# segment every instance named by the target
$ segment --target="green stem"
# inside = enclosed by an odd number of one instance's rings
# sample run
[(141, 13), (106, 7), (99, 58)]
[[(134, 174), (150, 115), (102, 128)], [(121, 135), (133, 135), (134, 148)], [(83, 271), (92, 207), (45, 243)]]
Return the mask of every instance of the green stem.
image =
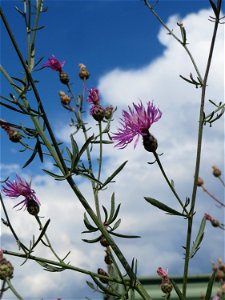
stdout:
[[(53, 248), (49, 239), (46, 233), (45, 232), (44, 236), (47, 242), (47, 246), (49, 247), (53, 254), (58, 260), (60, 262), (62, 262), (62, 260), (57, 254)], [(37, 221), (40, 227), (40, 230), (44, 229), (43, 228), (42, 224), (39, 217), (37, 216), (35, 216), (35, 218)]]
[(12, 284), (10, 280), (10, 279), (7, 278), (6, 281), (10, 289), (17, 298), (17, 299), (22, 300), (23, 300), (23, 299), (16, 290)]
[(186, 207), (185, 207), (177, 193), (174, 188), (167, 176), (161, 163), (158, 155), (156, 152), (153, 152), (154, 155), (160, 169), (165, 179), (171, 190), (181, 206), (184, 212), (185, 211), (187, 215), (188, 213)]
[(0, 291), (0, 300), (2, 299), (3, 295), (5, 290), (6, 280), (4, 280), (3, 279), (2, 284)]
[[(201, 96), (201, 100), (199, 116), (199, 126), (198, 133), (197, 152), (196, 157), (195, 170), (193, 188), (191, 200), (190, 212), (190, 216), (188, 219), (188, 224), (186, 240), (186, 245), (185, 250), (186, 248), (185, 258), (183, 278), (183, 295), (186, 299), (187, 285), (188, 273), (190, 257), (191, 238), (192, 234), (192, 227), (193, 223), (195, 206), (197, 189), (197, 183), (199, 175), (201, 155), (202, 143), (203, 132), (204, 120), (204, 111), (205, 97), (208, 77), (212, 59), (213, 52), (215, 44), (218, 26), (219, 24), (219, 17), (215, 21), (215, 23), (209, 53), (205, 74), (203, 81), (202, 91)], [(220, 13), (221, 8), (221, 4), (222, 0), (218, 0), (218, 9)]]

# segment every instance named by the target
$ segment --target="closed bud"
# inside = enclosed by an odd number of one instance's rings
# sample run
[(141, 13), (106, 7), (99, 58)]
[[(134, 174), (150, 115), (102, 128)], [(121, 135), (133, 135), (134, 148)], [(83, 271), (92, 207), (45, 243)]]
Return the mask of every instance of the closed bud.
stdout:
[(162, 292), (166, 294), (170, 294), (173, 288), (172, 284), (170, 282), (166, 282), (161, 284), (161, 288)]
[(144, 132), (143, 139), (143, 145), (146, 151), (151, 152), (155, 152), (158, 146), (158, 143), (156, 138), (148, 132), (146, 132), (145, 134)]
[(12, 130), (9, 134), (9, 137), (10, 141), (14, 142), (15, 143), (21, 142), (20, 141), (22, 138), (22, 136), (20, 132), (16, 130)]
[(102, 107), (101, 105), (93, 105), (91, 109), (90, 108), (90, 112), (94, 119), (99, 122), (102, 121), (105, 115), (105, 111)]
[(198, 177), (197, 183), (197, 187), (198, 185), (199, 187), (205, 184), (204, 183), (204, 182), (202, 178), (200, 177)]
[(220, 177), (221, 175), (221, 170), (215, 166), (212, 166), (213, 171), (213, 175), (216, 177)]
[(212, 226), (215, 227), (219, 227), (220, 226), (220, 222), (218, 220), (212, 219), (211, 222)]
[(86, 66), (82, 64), (79, 64), (80, 69), (79, 76), (82, 80), (87, 80), (89, 78), (90, 74), (86, 68)]
[(100, 244), (104, 247), (108, 247), (110, 245), (107, 240), (104, 236), (102, 236), (100, 242)]
[(106, 120), (110, 120), (112, 118), (113, 112), (113, 106), (109, 105), (111, 106), (106, 107), (105, 110), (105, 118)]
[(221, 270), (217, 270), (216, 275), (216, 280), (220, 281), (224, 281), (225, 277), (225, 273)]
[[(99, 268), (97, 272), (99, 275), (103, 275), (104, 276), (109, 277), (108, 273), (103, 270), (104, 269)], [(107, 283), (109, 281), (102, 278), (99, 278), (100, 281), (104, 283)]]
[(63, 71), (59, 72), (59, 77), (60, 81), (64, 84), (68, 84), (69, 82), (69, 78), (68, 74)]
[(107, 253), (104, 259), (104, 260), (107, 265), (111, 265), (113, 262), (111, 255)]
[(14, 269), (12, 265), (9, 261), (4, 258), (2, 260), (1, 258), (0, 265), (0, 279), (2, 280), (11, 279), (13, 276), (13, 271)]
[(27, 204), (27, 210), (30, 214), (35, 216), (38, 215), (38, 214), (40, 210), (38, 203), (33, 200), (29, 200)]

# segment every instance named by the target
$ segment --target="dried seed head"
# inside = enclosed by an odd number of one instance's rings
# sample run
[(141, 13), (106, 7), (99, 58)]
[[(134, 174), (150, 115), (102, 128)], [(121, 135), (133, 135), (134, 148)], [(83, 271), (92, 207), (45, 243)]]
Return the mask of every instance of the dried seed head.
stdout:
[(13, 278), (13, 271), (14, 269), (12, 265), (9, 261), (4, 258), (2, 258), (0, 262), (0, 279), (3, 280), (9, 279)]
[(222, 173), (220, 169), (215, 166), (212, 166), (213, 171), (213, 175), (216, 177), (220, 177)]
[(86, 68), (87, 67), (83, 64), (79, 64), (80, 71), (79, 73), (79, 77), (83, 80), (87, 80), (90, 76), (90, 74)]
[(202, 178), (200, 177), (199, 176), (197, 182), (197, 186), (199, 186), (199, 187), (204, 185), (204, 182)]
[(63, 71), (59, 72), (59, 77), (60, 81), (64, 84), (68, 84), (69, 82), (69, 78), (68, 74)]
[(16, 130), (12, 130), (9, 134), (9, 137), (10, 141), (14, 142), (15, 143), (21, 142), (20, 141), (22, 138), (22, 136), (20, 132)]

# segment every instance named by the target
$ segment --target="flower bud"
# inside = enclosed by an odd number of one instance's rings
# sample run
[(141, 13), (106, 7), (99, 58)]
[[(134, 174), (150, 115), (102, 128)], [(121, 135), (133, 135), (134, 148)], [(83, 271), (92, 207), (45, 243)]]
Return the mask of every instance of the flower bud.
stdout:
[(212, 166), (213, 171), (213, 175), (216, 177), (220, 177), (221, 175), (221, 170), (215, 166)]
[(79, 76), (82, 80), (87, 80), (89, 78), (90, 74), (86, 68), (87, 67), (83, 64), (79, 64), (80, 69)]
[(172, 283), (171, 285), (170, 281), (166, 282), (165, 282), (161, 284), (161, 288), (162, 292), (166, 294), (170, 294), (173, 288)]
[[(99, 268), (97, 271), (98, 274), (101, 275), (109, 277), (108, 273), (103, 270), (104, 269)], [(107, 283), (108, 281), (102, 278), (99, 279), (99, 280), (104, 283)]]
[(60, 81), (64, 84), (68, 84), (69, 82), (69, 78), (68, 74), (63, 71), (59, 72), (59, 77)]
[(9, 134), (9, 137), (10, 141), (14, 142), (15, 143), (21, 142), (20, 141), (22, 138), (22, 136), (20, 132), (16, 130), (11, 130)]
[(104, 259), (104, 260), (107, 265), (111, 265), (113, 262), (111, 255), (108, 253), (106, 253), (106, 255)]
[(106, 107), (105, 110), (105, 118), (106, 120), (110, 120), (112, 118), (113, 112), (113, 106), (109, 105), (111, 106)]
[(107, 240), (104, 236), (102, 236), (100, 242), (100, 244), (104, 247), (108, 247), (110, 245)]
[(218, 220), (214, 219), (212, 219), (211, 222), (212, 226), (215, 227), (219, 227), (220, 226), (220, 222)]
[(215, 276), (216, 280), (220, 281), (224, 281), (225, 277), (225, 273), (221, 270), (217, 270), (216, 274), (216, 278)]
[(38, 203), (33, 200), (29, 200), (27, 204), (27, 210), (30, 214), (35, 216), (39, 213), (40, 209)]
[(13, 276), (13, 271), (14, 269), (12, 265), (9, 261), (4, 258), (2, 258), (0, 262), (0, 279), (2, 280), (11, 279)]
[(105, 112), (101, 105), (93, 105), (91, 109), (90, 110), (91, 115), (92, 115), (95, 120), (100, 122), (101, 121), (102, 121), (105, 115)]
[(202, 178), (200, 177), (198, 177), (197, 183), (197, 187), (198, 185), (199, 187), (205, 184), (204, 183), (204, 182)]
[(151, 152), (155, 152), (158, 146), (157, 139), (152, 135), (148, 132), (146, 133), (144, 133), (143, 138), (143, 145), (146, 151)]

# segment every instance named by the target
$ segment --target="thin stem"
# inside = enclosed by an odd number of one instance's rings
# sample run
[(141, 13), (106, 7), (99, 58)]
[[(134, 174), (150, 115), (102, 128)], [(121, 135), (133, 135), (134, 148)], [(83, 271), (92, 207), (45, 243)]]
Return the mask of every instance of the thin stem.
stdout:
[(202, 185), (203, 186), (201, 186), (204, 192), (205, 192), (214, 200), (220, 205), (224, 207), (225, 207), (225, 205), (220, 201), (212, 194)]
[(2, 282), (2, 286), (0, 290), (0, 300), (1, 300), (5, 291), (6, 280), (3, 280)]
[(98, 166), (99, 164), (98, 173), (98, 181), (100, 181), (101, 172), (102, 166), (103, 148), (102, 139), (102, 124), (100, 120), (98, 124), (99, 126), (99, 137), (100, 141), (99, 146), (99, 159)]
[[(198, 136), (197, 149), (195, 169), (193, 188), (191, 200), (190, 214), (190, 218), (188, 218), (188, 226), (187, 231), (185, 260), (183, 278), (183, 295), (186, 299), (187, 284), (190, 255), (191, 240), (192, 232), (192, 227), (193, 223), (195, 206), (197, 189), (197, 183), (199, 175), (200, 163), (201, 159), (202, 139), (203, 135), (204, 117), (204, 111), (205, 97), (208, 77), (212, 59), (213, 52), (215, 44), (218, 26), (219, 24), (219, 17), (215, 19), (215, 23), (211, 43), (208, 58), (207, 64), (204, 77), (201, 96), (201, 100), (199, 116), (199, 123)], [(221, 4), (222, 0), (218, 0), (218, 11), (220, 12), (221, 8)]]
[(154, 155), (160, 169), (165, 179), (171, 190), (181, 206), (184, 212), (188, 215), (187, 209), (186, 208), (182, 202), (182, 201), (175, 190), (173, 186), (168, 178), (160, 161), (158, 154), (155, 152), (153, 152)]
[(225, 188), (225, 183), (221, 177), (219, 176), (218, 178)]
[(16, 290), (12, 284), (10, 279), (7, 278), (6, 281), (10, 289), (17, 298), (17, 299), (22, 300), (23, 300), (23, 299)]
[(186, 44), (182, 43), (184, 42), (178, 38), (174, 33), (165, 23), (159, 16), (155, 11), (153, 6), (149, 4), (148, 0), (144, 0), (144, 2), (146, 5), (150, 10), (159, 22), (168, 32), (177, 42), (183, 46), (189, 57), (193, 65), (196, 72), (201, 83), (203, 82), (201, 74), (193, 57)]
[[(47, 242), (47, 245), (50, 249), (54, 255), (58, 260), (60, 262), (62, 262), (62, 260), (57, 254), (53, 248), (49, 239), (46, 233), (45, 232), (44, 236)], [(40, 230), (44, 229), (43, 228), (40, 218), (37, 216), (35, 216), (35, 218), (37, 221), (40, 227)]]

